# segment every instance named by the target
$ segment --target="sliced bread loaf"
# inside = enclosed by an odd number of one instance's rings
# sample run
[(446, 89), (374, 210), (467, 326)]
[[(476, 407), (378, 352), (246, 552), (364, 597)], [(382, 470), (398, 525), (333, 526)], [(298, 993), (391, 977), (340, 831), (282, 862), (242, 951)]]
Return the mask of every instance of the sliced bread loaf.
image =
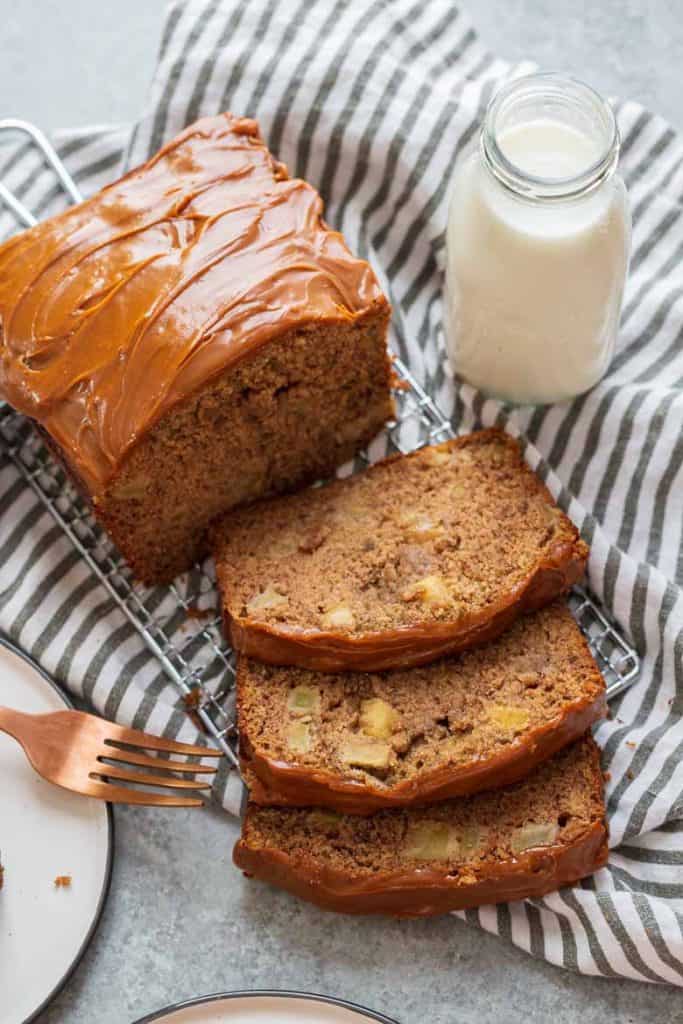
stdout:
[(343, 816), (329, 810), (262, 807), (250, 803), (233, 861), (249, 875), (276, 885), (326, 909), (358, 914), (385, 913), (397, 916), (421, 916), (543, 894), (575, 881), (599, 868), (607, 859), (607, 835), (599, 752), (591, 738), (585, 738), (545, 763), (528, 779), (508, 788), (421, 808), (382, 811), (370, 817)]
[(350, 668), (373, 670), (426, 663), (442, 655), (478, 645), (502, 633), (522, 612), (543, 606), (568, 589), (583, 573), (588, 551), (574, 527), (523, 460), (517, 442), (498, 430), (486, 430), (408, 455), (391, 458), (356, 476), (227, 514), (211, 531), (227, 630), (236, 649), (268, 663), (297, 665), (323, 671)]
[(341, 236), (323, 222), (321, 197), (270, 154), (254, 120), (225, 113), (190, 124), (147, 162), (85, 201), (0, 245), (0, 397), (34, 420), (139, 578), (147, 582), (167, 582), (207, 553), (207, 526), (218, 515), (240, 503), (296, 488), (330, 473), (371, 440), (393, 413), (386, 335), (391, 310), (368, 263), (351, 255)]
[(367, 814), (384, 807), (413, 805), (466, 794), (516, 781), (564, 746), (581, 736), (605, 711), (605, 684), (582, 634), (562, 600), (534, 614), (522, 617), (501, 637), (482, 648), (424, 666), (378, 673), (349, 672), (327, 675), (293, 667), (274, 667), (241, 657), (237, 674), (241, 766), (253, 775), (251, 798), (258, 803), (325, 806), (352, 813)]

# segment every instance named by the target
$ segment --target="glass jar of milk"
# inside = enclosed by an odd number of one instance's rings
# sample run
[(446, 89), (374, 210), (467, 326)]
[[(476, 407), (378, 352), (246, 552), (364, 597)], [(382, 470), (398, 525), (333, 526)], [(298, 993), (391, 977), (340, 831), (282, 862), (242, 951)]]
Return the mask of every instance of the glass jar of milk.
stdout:
[(468, 382), (501, 399), (519, 403), (547, 403), (572, 398), (593, 386), (605, 374), (614, 350), (630, 248), (630, 212), (626, 188), (616, 172), (620, 138), (611, 108), (593, 89), (564, 75), (545, 73), (521, 77), (504, 86), (489, 103), (478, 147), (455, 171), (447, 231), (446, 334), (453, 370)]

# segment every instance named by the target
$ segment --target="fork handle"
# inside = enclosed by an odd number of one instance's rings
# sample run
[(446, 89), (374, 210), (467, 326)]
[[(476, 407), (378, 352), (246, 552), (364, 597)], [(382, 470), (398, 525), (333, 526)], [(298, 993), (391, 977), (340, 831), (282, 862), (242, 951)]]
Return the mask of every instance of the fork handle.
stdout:
[(22, 744), (22, 737), (33, 716), (29, 714), (5, 707), (0, 707), (0, 732), (4, 732), (12, 736)]

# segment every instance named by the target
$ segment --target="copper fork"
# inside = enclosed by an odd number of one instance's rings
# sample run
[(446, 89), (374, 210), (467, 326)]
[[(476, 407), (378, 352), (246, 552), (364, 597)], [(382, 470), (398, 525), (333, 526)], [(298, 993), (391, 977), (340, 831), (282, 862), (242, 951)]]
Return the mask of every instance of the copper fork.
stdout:
[(118, 726), (93, 715), (74, 710), (66, 710), (43, 714), (29, 714), (0, 706), (0, 731), (9, 734), (20, 743), (34, 769), (47, 780), (70, 791), (116, 803), (186, 807), (203, 806), (203, 801), (197, 794), (187, 795), (181, 792), (162, 794), (132, 787), (139, 785), (146, 787), (154, 786), (177, 791), (197, 791), (210, 789), (211, 781), (180, 778), (168, 773), (214, 775), (216, 766), (150, 755), (144, 751), (201, 757), (221, 758), (222, 753), (214, 748), (200, 747), (150, 735), (141, 731)]

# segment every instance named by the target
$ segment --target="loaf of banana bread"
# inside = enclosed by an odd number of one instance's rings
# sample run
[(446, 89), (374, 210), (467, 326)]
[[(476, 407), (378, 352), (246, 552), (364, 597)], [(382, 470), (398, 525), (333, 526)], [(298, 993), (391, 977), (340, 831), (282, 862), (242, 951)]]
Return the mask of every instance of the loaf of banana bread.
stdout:
[(421, 916), (543, 894), (576, 881), (603, 865), (607, 858), (607, 833), (599, 752), (593, 740), (587, 737), (556, 755), (525, 780), (510, 787), (419, 808), (385, 810), (368, 817), (341, 814), (328, 810), (248, 806), (241, 837), (234, 850), (234, 862), (248, 875), (278, 886), (323, 908), (355, 914), (382, 913), (398, 916)]
[(394, 457), (350, 478), (226, 514), (211, 530), (226, 627), (235, 648), (259, 660), (329, 671), (350, 668), (373, 670), (426, 663), (444, 654), (473, 647), (501, 634), (521, 613), (547, 605), (582, 576), (588, 548), (523, 459), (517, 442), (498, 430), (486, 430), (403, 456)]
[(224, 114), (192, 124), (150, 160), (87, 201), (15, 237), (0, 247), (0, 396), (35, 421), (139, 577), (147, 581), (167, 581), (205, 552), (207, 524), (218, 514), (242, 502), (289, 489), (328, 473), (366, 443), (393, 413), (386, 335), (390, 309), (367, 262), (351, 256), (341, 236), (326, 226), (318, 193), (303, 181), (289, 179), (286, 168), (269, 154), (254, 121)]
[(252, 781), (251, 799), (258, 803), (325, 806), (350, 813), (367, 814), (384, 807), (417, 805), (511, 783), (530, 773), (539, 763), (581, 736), (605, 711), (605, 684), (584, 638), (564, 602), (559, 601), (545, 609), (519, 619), (503, 636), (483, 647), (424, 666), (378, 673), (347, 672), (327, 675), (300, 668), (268, 666), (243, 657), (237, 665), (237, 697), (242, 769)]

